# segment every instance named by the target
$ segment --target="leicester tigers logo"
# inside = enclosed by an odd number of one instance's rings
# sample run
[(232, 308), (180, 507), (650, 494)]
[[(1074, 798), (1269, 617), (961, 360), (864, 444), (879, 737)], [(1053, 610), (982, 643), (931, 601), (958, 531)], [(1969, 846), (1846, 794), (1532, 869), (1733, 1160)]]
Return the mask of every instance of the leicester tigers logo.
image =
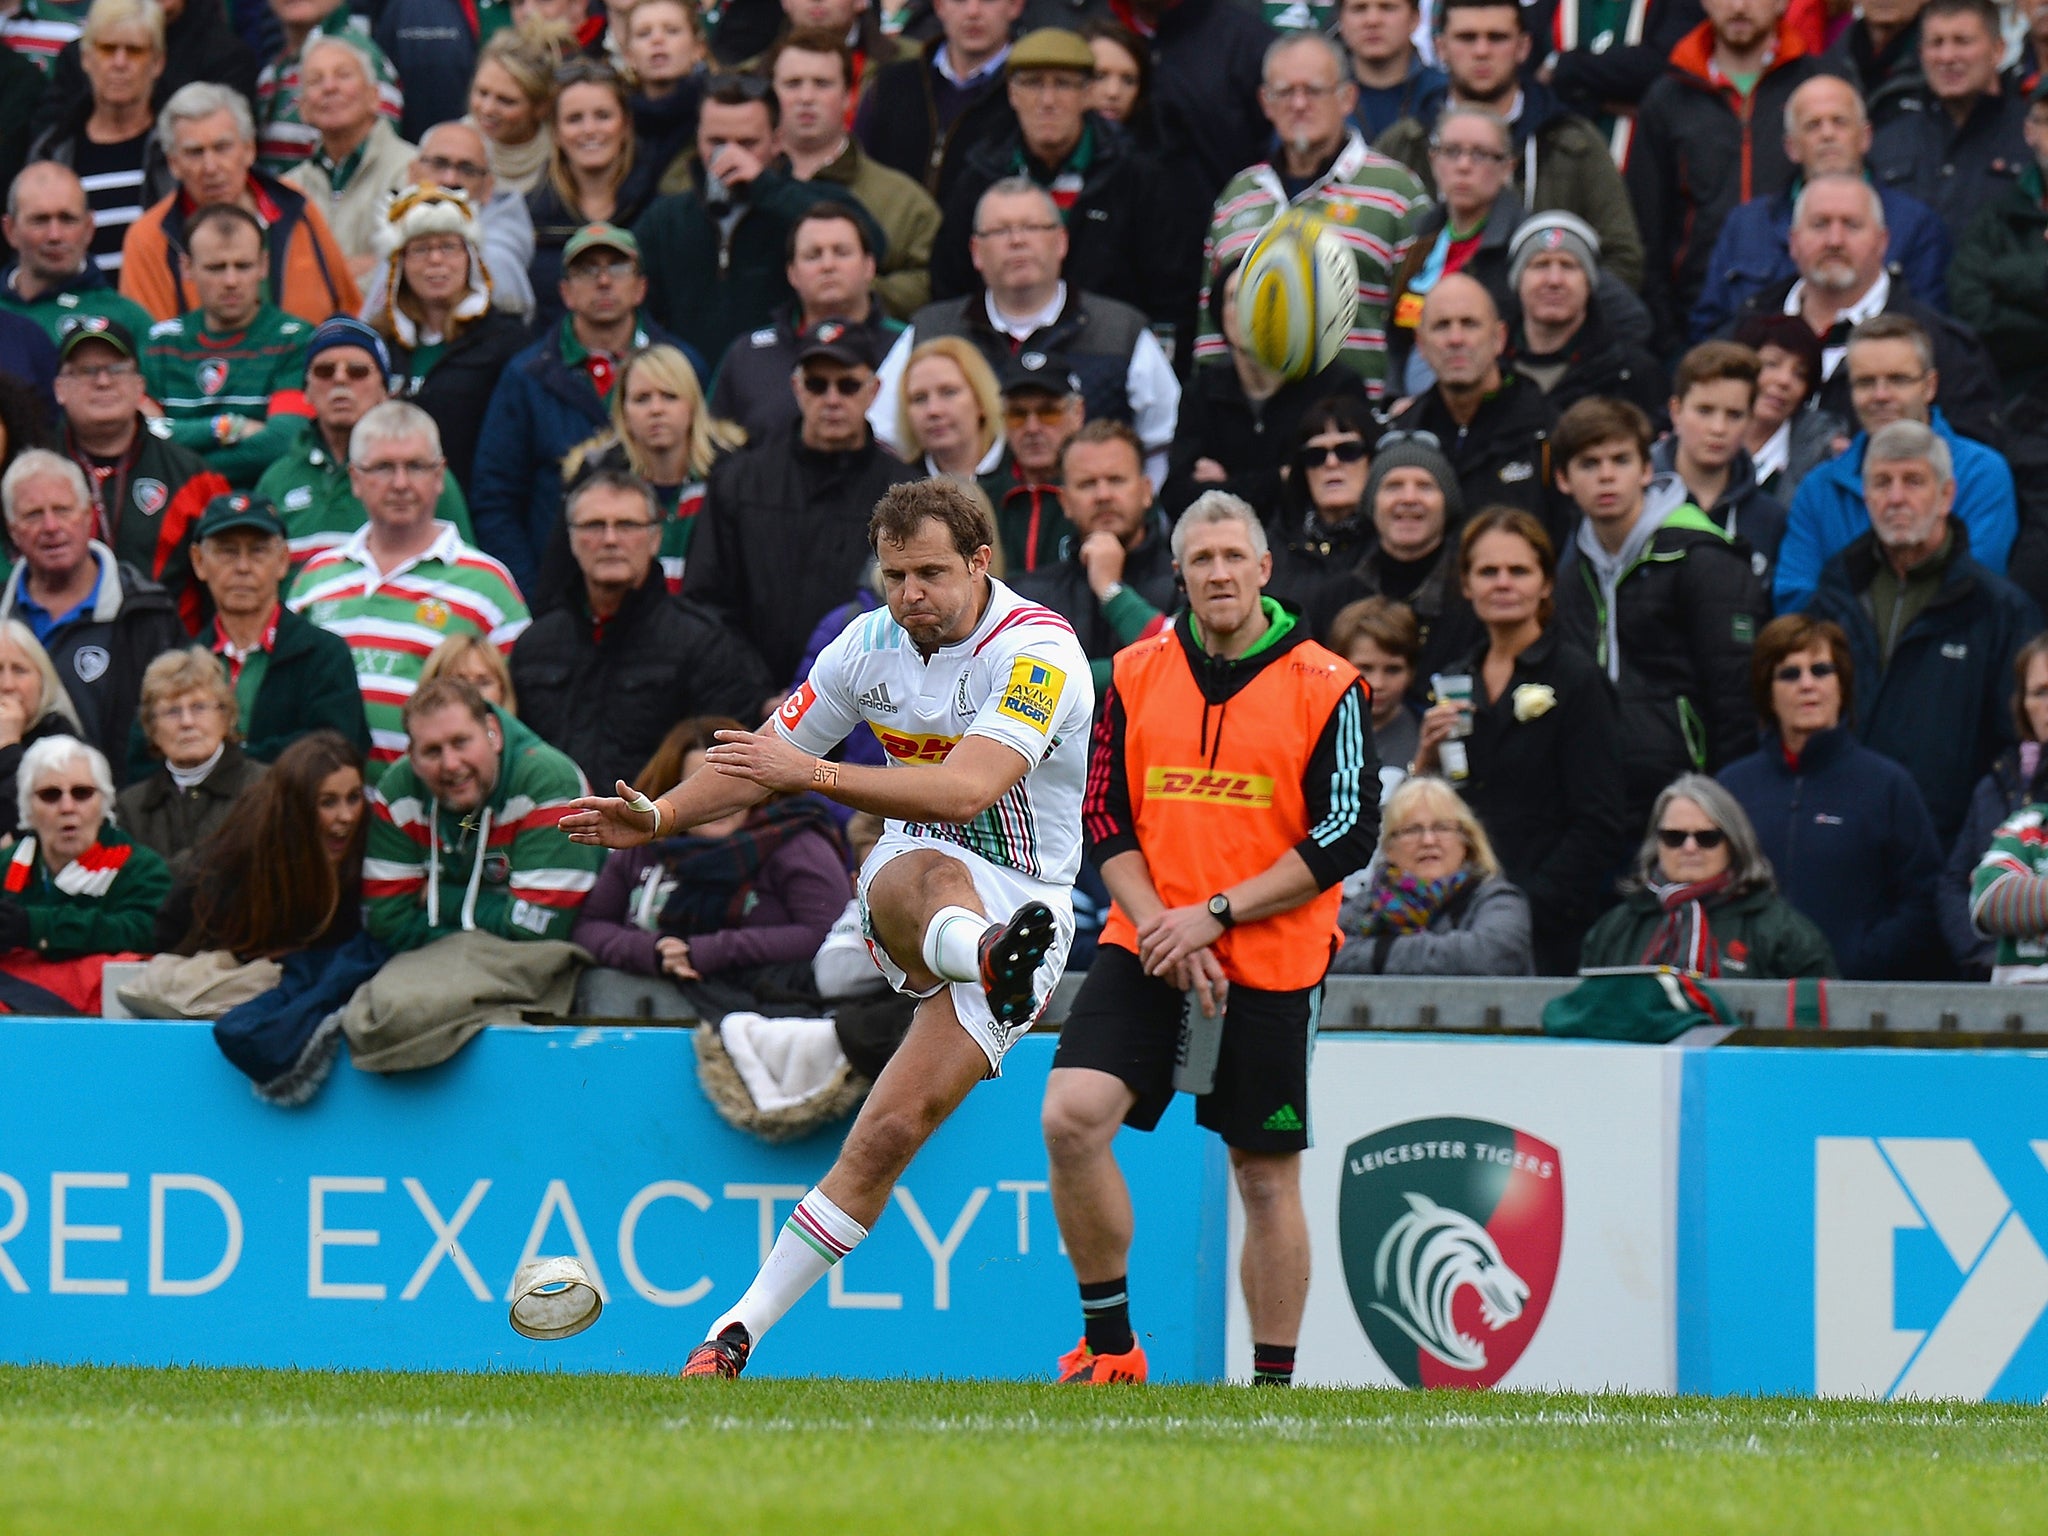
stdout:
[(201, 362), (196, 371), (196, 379), (202, 394), (210, 397), (219, 393), (226, 382), (229, 369), (227, 362), (217, 358), (208, 358)]
[(1476, 1120), (1444, 1118), (1406, 1122), (1359, 1140), (1346, 1150), (1339, 1211), (1340, 1246), (1353, 1307), (1370, 1344), (1391, 1372), (1407, 1385), (1485, 1387), (1499, 1382), (1521, 1356), (1539, 1327), (1554, 1284), (1564, 1229), (1563, 1169), (1556, 1148), (1512, 1127)]

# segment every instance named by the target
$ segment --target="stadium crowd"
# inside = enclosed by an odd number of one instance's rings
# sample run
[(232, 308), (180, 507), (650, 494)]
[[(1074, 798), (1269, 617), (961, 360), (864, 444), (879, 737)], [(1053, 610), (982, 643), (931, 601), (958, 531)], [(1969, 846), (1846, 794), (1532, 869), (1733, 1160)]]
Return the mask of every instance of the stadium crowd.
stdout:
[[(1103, 693), (1117, 652), (1166, 628), (1187, 602), (1171, 535), (1198, 497), (1226, 490), (1261, 520), (1282, 612), (1364, 676), (1385, 794), (1378, 854), (1345, 883), (1337, 972), (1522, 974), (1661, 961), (1715, 976), (2042, 980), (2048, 946), (2048, 0), (1579, 0), (723, 0), (8, 0), (0, 53), (0, 463), (8, 564), (0, 599), (0, 803), (16, 812), (0, 907), (1, 1004), (96, 1009), (106, 958), (172, 954), (250, 968), (282, 1009), (327, 1009), (400, 957), (463, 934), (580, 946), (633, 983), (706, 1005), (871, 992), (849, 909), (864, 819), (801, 795), (609, 859), (556, 827), (571, 799), (624, 782), (652, 796), (701, 767), (713, 733), (769, 719), (833, 637), (880, 605), (867, 521), (890, 485), (945, 476), (987, 500), (1002, 579), (1072, 624)], [(1290, 379), (1251, 349), (1238, 267), (1287, 208), (1319, 214), (1356, 259), (1356, 314), (1328, 367)], [(877, 727), (844, 748), (866, 763), (945, 750)], [(1078, 889), (1084, 966), (1109, 898), (1092, 867)]]

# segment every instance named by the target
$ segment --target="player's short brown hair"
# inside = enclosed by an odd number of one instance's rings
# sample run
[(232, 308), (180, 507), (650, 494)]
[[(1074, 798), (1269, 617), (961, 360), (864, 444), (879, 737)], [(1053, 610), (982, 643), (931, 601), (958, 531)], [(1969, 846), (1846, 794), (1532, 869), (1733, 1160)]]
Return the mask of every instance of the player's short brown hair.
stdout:
[(899, 546), (907, 544), (926, 520), (937, 520), (946, 528), (954, 547), (964, 561), (970, 561), (977, 550), (996, 546), (995, 522), (985, 496), (950, 479), (941, 477), (900, 483), (892, 487), (879, 499), (871, 516), (867, 539), (876, 553), (883, 538)]

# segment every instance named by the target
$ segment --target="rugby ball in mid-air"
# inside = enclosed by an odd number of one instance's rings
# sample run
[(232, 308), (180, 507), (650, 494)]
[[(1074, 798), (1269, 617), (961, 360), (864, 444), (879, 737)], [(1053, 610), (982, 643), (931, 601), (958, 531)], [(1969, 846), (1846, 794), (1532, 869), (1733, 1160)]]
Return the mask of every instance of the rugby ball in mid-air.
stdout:
[(1240, 326), (1245, 343), (1260, 362), (1291, 380), (1309, 377), (1334, 361), (1355, 318), (1358, 296), (1358, 269), (1354, 258), (1340, 237), (1322, 219), (1300, 210), (1289, 210), (1268, 226), (1243, 259), (1237, 297)]

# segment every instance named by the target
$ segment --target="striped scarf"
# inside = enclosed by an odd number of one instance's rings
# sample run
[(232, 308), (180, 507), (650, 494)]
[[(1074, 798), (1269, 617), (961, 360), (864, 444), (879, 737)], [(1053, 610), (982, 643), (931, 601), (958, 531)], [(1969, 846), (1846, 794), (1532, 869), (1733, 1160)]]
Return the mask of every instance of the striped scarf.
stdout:
[(1718, 947), (1713, 938), (1707, 907), (1728, 892), (1734, 872), (1727, 870), (1705, 881), (1689, 884), (1651, 884), (1646, 888), (1659, 902), (1664, 913), (1639, 962), (1646, 965), (1670, 965), (1686, 973), (1710, 977), (1720, 976)]
[(1403, 935), (1422, 932), (1476, 877), (1469, 864), (1440, 879), (1426, 882), (1413, 875), (1382, 869), (1369, 897), (1370, 905), (1361, 926), (1362, 935), (1388, 934)]

